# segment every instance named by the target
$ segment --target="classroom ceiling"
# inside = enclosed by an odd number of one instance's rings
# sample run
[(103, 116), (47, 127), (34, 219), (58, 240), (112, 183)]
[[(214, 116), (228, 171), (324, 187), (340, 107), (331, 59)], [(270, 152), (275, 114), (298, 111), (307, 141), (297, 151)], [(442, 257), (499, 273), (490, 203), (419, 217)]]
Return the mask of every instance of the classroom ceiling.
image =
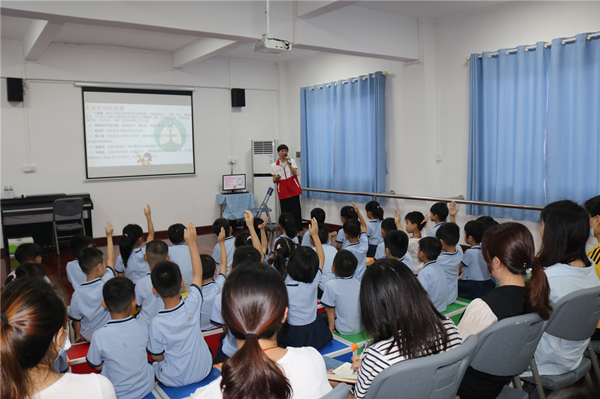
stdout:
[[(174, 52), (196, 42), (203, 39), (195, 36), (158, 32), (146, 29), (142, 30), (73, 23), (65, 23), (52, 40), (52, 44), (60, 44), (117, 47), (132, 49), (167, 52)], [(462, 15), (474, 13), (501, 3), (501, 1), (434, 1), (423, 0), (419, 1), (339, 1), (338, 9), (351, 5), (367, 9), (422, 19), (438, 21)], [(254, 53), (251, 43), (245, 43), (218, 55), (219, 57), (249, 59), (269, 61), (287, 61), (315, 54), (316, 51), (294, 49), (293, 51), (280, 54)], [(1, 36), (2, 40), (23, 41), (33, 21), (32, 19), (2, 15), (0, 20)]]

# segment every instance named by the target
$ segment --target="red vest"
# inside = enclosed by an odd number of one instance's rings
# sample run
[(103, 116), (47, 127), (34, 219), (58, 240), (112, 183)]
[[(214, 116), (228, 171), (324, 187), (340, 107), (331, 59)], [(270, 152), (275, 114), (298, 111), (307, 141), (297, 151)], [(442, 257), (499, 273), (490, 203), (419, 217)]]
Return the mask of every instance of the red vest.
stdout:
[[(300, 184), (297, 175), (286, 175), (286, 169), (283, 165), (283, 175), (277, 183), (277, 190), (279, 199), (285, 199), (300, 195), (302, 192)], [(276, 162), (277, 165), (281, 165), (279, 158)]]

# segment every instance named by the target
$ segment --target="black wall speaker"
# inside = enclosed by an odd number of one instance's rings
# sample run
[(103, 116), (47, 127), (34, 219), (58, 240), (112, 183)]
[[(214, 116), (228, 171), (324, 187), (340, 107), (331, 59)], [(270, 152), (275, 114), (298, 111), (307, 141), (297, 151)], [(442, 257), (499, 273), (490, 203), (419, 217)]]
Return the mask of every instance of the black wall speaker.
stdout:
[(233, 88), (232, 87), (231, 92), (232, 107), (245, 107), (245, 89)]
[(7, 98), (9, 102), (23, 102), (23, 80), (20, 78), (7, 78)]

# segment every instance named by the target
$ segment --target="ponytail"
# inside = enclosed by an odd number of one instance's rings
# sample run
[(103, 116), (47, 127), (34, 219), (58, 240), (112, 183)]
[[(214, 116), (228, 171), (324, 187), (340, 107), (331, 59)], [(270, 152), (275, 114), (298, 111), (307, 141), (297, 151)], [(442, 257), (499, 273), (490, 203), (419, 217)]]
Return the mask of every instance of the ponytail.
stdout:
[(279, 225), (285, 230), (287, 236), (291, 238), (291, 239), (295, 238), (298, 234), (297, 228), (296, 227), (294, 223), (294, 220), (291, 214), (287, 213), (282, 213), (279, 218), (278, 221)]
[(526, 312), (536, 312), (544, 321), (549, 319), (552, 308), (549, 297), (550, 289), (548, 279), (542, 266), (535, 262), (532, 262), (529, 266), (531, 270), (531, 278), (526, 283), (526, 293), (527, 297)]
[(513, 274), (525, 277), (530, 269), (532, 273), (530, 280), (525, 283), (526, 293), (526, 299), (525, 312), (536, 312), (542, 319), (547, 320), (552, 309), (549, 297), (550, 287), (545, 273), (542, 267), (538, 262), (534, 262), (534, 252), (535, 248), (533, 238), (529, 230), (523, 224), (512, 222), (494, 225), (486, 230), (483, 236), (481, 244), (483, 257), (489, 266), (496, 256), (504, 266)]
[(287, 238), (283, 237), (278, 239), (275, 243), (274, 250), (276, 257), (273, 263), (274, 268), (278, 271), (280, 275), (284, 278), (287, 276), (287, 266), (288, 260), (291, 255), (295, 249), (295, 243), (291, 240)]
[(259, 343), (259, 339), (275, 339), (283, 320), (288, 303), (287, 291), (283, 280), (273, 268), (258, 262), (245, 264), (234, 269), (227, 279), (223, 287), (222, 302), (223, 318), (230, 331), (236, 339), (245, 341), (240, 349), (222, 366), (222, 379), (220, 385), (224, 399), (264, 398), (269, 399), (289, 399), (292, 394), (292, 388), (281, 368), (265, 354)]
[(382, 221), (384, 218), (384, 211), (383, 209), (377, 201), (371, 201), (366, 204), (365, 209), (367, 212), (371, 212), (378, 220)]
[(350, 206), (343, 206), (340, 212), (340, 216), (346, 220), (355, 218), (358, 219), (358, 215), (355, 210), (354, 207)]
[(132, 252), (134, 247), (138, 241), (143, 235), (143, 230), (139, 225), (133, 224), (129, 224), (123, 228), (123, 234), (119, 242), (119, 247), (121, 256), (123, 261), (124, 267), (127, 267), (127, 263)]
[(14, 281), (2, 291), (1, 302), (2, 320), (0, 324), (1, 386), (1, 398), (6, 399), (16, 399), (30, 396), (34, 384), (27, 371), (43, 363), (50, 371), (57, 352), (51, 349), (54, 337), (59, 330), (65, 326), (67, 319), (67, 311), (60, 289), (47, 283), (41, 279), (23, 278)]

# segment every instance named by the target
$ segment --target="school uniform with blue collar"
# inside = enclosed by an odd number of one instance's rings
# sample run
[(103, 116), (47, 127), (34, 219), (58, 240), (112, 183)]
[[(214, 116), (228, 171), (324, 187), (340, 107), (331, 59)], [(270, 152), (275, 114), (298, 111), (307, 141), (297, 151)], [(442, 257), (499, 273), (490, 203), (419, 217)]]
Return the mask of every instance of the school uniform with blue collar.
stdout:
[(279, 346), (285, 348), (289, 346), (296, 347), (311, 346), (318, 350), (323, 348), (333, 337), (324, 318), (317, 316), (317, 292), (322, 273), (320, 268), (311, 283), (297, 282), (288, 275), (285, 280), (289, 301), (289, 308), (287, 321), (279, 334), (278, 341)]
[(445, 274), (436, 261), (430, 261), (423, 266), (417, 277), (417, 278), (427, 293), (430, 299), (438, 311), (441, 312), (445, 311), (447, 307), (449, 294), (449, 289)]
[(273, 241), (273, 247), (270, 253), (274, 253), (276, 249), (275, 246), (277, 242), (280, 238), (286, 238), (291, 240), (297, 247), (299, 244), (299, 240), (297, 236), (293, 238), (290, 237), (286, 235), (282, 234), (275, 239)]
[(148, 352), (152, 355), (157, 356), (164, 355), (164, 361), (153, 363), (156, 379), (165, 385), (171, 387), (178, 387), (198, 382), (204, 379), (212, 371), (212, 357), (209, 349), (203, 337), (200, 327), (200, 316), (203, 299), (201, 290), (197, 285), (192, 284), (188, 295), (174, 308), (161, 310), (157, 316), (150, 322), (149, 333)]
[[(302, 243), (301, 241), (301, 246), (310, 247), (311, 249), (315, 249), (315, 246), (311, 244), (310, 239), (310, 232), (308, 231), (306, 231), (303, 236)], [(331, 242), (328, 238), (327, 244), (330, 245), (331, 243)]]
[(463, 256), (463, 252), (460, 244), (456, 244), (456, 251), (453, 253), (442, 251), (436, 261), (439, 267), (445, 272), (449, 290), (449, 296), (447, 302), (447, 304), (453, 303), (458, 297), (458, 277), (460, 265)]
[[(235, 249), (235, 237), (231, 236), (225, 238), (224, 243), (227, 256), (227, 276), (230, 272), (230, 266), (233, 261), (233, 256)], [(217, 267), (219, 266), (221, 261), (220, 256), (220, 245), (218, 242), (214, 247), (212, 256), (216, 263)]]
[(103, 297), (102, 290), (104, 285), (107, 281), (115, 276), (114, 270), (107, 265), (107, 272), (101, 279), (100, 277), (82, 284), (78, 290), (73, 293), (69, 310), (69, 319), (81, 322), (80, 335), (90, 342), (95, 331), (104, 326), (106, 322), (110, 319), (110, 314), (108, 310), (102, 306)]
[(326, 307), (331, 308), (335, 308), (335, 328), (340, 334), (349, 335), (361, 332), (359, 295), (360, 293), (360, 282), (351, 276), (349, 277), (337, 277), (326, 284), (323, 296), (320, 303)]
[(486, 264), (482, 254), (480, 245), (476, 245), (465, 251), (461, 263), (464, 265), (461, 278), (458, 282), (458, 295), (468, 299), (474, 299), (484, 297), (495, 288), (495, 282), (492, 280)]
[(202, 288), (203, 300), (201, 312), (200, 323), (202, 330), (208, 330), (220, 327), (212, 323), (211, 320), (215, 299), (221, 293), (226, 277), (226, 276), (220, 273), (215, 279), (203, 285)]
[(367, 234), (368, 238), (369, 248), (367, 255), (369, 257), (374, 257), (377, 250), (379, 244), (383, 243), (383, 238), (381, 232), (381, 225), (382, 221), (378, 219), (371, 219), (367, 224)]
[(124, 319), (110, 320), (94, 334), (86, 359), (87, 363), (93, 367), (103, 366), (101, 374), (109, 379), (113, 385), (119, 399), (139, 399), (149, 394), (154, 389), (154, 369), (148, 362), (146, 350), (148, 339), (148, 324), (143, 320), (134, 318), (130, 316)]
[(189, 291), (189, 287), (191, 283), (193, 277), (193, 273), (191, 257), (188, 246), (182, 243), (172, 245), (168, 249), (169, 261), (176, 263), (179, 267), (181, 272), (182, 278), (184, 281), (184, 291)]
[(150, 270), (148, 262), (144, 260), (144, 255), (146, 252), (146, 248), (145, 246), (141, 248), (134, 249), (128, 258), (127, 267), (125, 267), (122, 257), (122, 254), (118, 256), (115, 266), (115, 271), (119, 273), (124, 273), (124, 276), (130, 279), (134, 284), (136, 283), (147, 274)]
[(331, 280), (335, 278), (335, 274), (332, 269), (333, 260), (337, 253), (337, 249), (329, 244), (323, 244), (322, 246), (325, 256), (322, 274), (321, 279), (319, 283), (318, 294), (318, 298), (321, 298), (325, 288), (326, 283)]
[(68, 262), (66, 266), (67, 277), (72, 286), (74, 290), (77, 290), (83, 283), (87, 281), (87, 276), (80, 267), (78, 259)]
[(446, 222), (440, 222), (435, 225), (429, 233), (429, 236), (432, 237), (436, 237), (437, 230), (438, 230), (441, 225), (445, 223)]
[(135, 285), (135, 297), (137, 302), (137, 306), (141, 306), (142, 308), (137, 317), (138, 319), (142, 319), (149, 323), (157, 315), (159, 311), (164, 309), (164, 303), (159, 294), (154, 294), (151, 278), (151, 273), (147, 273), (147, 275), (138, 281)]
[(359, 237), (359, 242), (355, 243), (350, 243), (345, 249), (353, 253), (358, 260), (357, 267), (353, 275), (354, 278), (361, 282), (364, 274), (366, 270), (366, 260), (368, 248), (368, 238), (366, 233), (361, 233)]
[[(407, 251), (399, 260), (409, 267), (411, 271), (414, 271), (414, 265), (413, 260), (411, 254)], [(385, 243), (382, 243), (378, 245), (376, 253), (374, 258), (375, 260), (386, 259), (388, 258), (386, 254), (385, 253)]]

